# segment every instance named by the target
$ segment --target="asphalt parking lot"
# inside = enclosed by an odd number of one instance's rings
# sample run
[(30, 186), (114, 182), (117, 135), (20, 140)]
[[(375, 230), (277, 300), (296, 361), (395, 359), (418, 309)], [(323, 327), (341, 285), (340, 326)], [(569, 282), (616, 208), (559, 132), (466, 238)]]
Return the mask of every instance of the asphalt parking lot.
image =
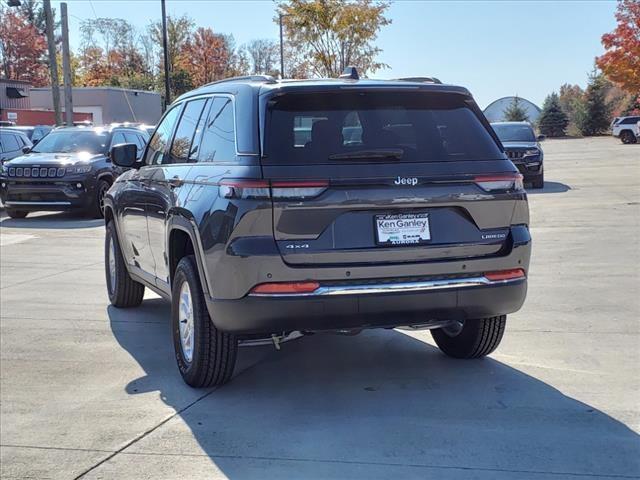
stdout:
[(218, 478), (241, 479), (288, 478), (390, 478), (487, 479), (640, 478), (640, 145), (624, 145), (609, 137), (581, 140), (550, 140), (544, 146), (547, 186), (529, 195), (534, 243), (528, 299), (524, 309), (510, 317), (502, 345), (489, 359), (459, 362), (438, 353), (428, 332), (372, 331), (353, 337), (317, 335), (285, 344), (280, 352), (270, 347), (242, 348), (234, 380), (220, 389), (194, 390), (183, 384), (175, 364), (170, 336), (168, 303), (150, 294), (139, 309), (119, 310), (109, 307), (103, 279), (103, 222), (59, 213), (33, 215), (23, 220), (2, 219), (0, 230), (0, 308), (1, 478), (15, 478)]

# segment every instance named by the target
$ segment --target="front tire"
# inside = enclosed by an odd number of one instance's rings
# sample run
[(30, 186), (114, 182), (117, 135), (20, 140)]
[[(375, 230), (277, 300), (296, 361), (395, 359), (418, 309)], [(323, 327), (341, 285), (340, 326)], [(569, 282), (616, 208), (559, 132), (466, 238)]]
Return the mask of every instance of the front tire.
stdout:
[(28, 214), (28, 212), (24, 211), (20, 211), (8, 209), (7, 208), (6, 212), (9, 217), (13, 219), (20, 219), (25, 218)]
[(140, 305), (143, 299), (145, 287), (131, 278), (126, 268), (118, 240), (114, 222), (110, 221), (106, 226), (105, 245), (105, 271), (108, 294), (110, 302), (114, 307), (123, 308), (136, 307)]
[(534, 188), (536, 189), (540, 189), (544, 188), (544, 176), (542, 175), (537, 179), (532, 182), (533, 189)]
[(175, 354), (179, 370), (184, 380), (188, 385), (198, 388), (224, 384), (230, 380), (234, 369), (237, 351), (237, 341), (236, 336), (217, 330), (211, 320), (207, 309), (194, 256), (190, 255), (181, 259), (178, 265), (174, 276), (172, 294), (172, 325)]
[(104, 200), (106, 193), (109, 189), (111, 185), (108, 181), (102, 179), (97, 182), (95, 190), (95, 196), (88, 211), (89, 215), (93, 218), (99, 219), (104, 217)]
[(431, 330), (432, 337), (440, 349), (447, 355), (456, 358), (467, 359), (483, 357), (491, 353), (497, 348), (501, 341), (505, 330), (506, 322), (506, 315), (479, 319), (467, 320), (457, 329), (448, 327)]

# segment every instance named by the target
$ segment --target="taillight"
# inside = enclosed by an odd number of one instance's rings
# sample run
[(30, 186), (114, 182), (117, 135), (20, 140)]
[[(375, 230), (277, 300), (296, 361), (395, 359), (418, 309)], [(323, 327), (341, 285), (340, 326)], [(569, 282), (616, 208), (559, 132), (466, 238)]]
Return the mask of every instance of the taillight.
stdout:
[(220, 182), (220, 193), (223, 197), (228, 198), (257, 199), (273, 197), (275, 199), (303, 199), (317, 197), (327, 189), (329, 185), (329, 181), (276, 181), (244, 179), (225, 179)]
[(329, 184), (328, 181), (276, 181), (272, 183), (272, 195), (274, 199), (300, 199), (317, 197), (327, 189)]
[(518, 173), (516, 174), (492, 175), (474, 177), (474, 182), (481, 188), (486, 191), (510, 190), (519, 191), (524, 191), (523, 176)]
[(526, 277), (523, 269), (511, 269), (509, 270), (504, 270), (500, 271), (488, 272), (484, 273), (484, 277), (491, 281), (512, 280)]
[(311, 293), (318, 289), (320, 285), (318, 282), (308, 281), (307, 282), (265, 283), (258, 285), (251, 290), (250, 294), (261, 294), (265, 295), (282, 294), (290, 294)]
[(220, 182), (220, 195), (226, 198), (254, 199), (269, 198), (269, 182), (266, 180), (259, 180), (225, 179)]

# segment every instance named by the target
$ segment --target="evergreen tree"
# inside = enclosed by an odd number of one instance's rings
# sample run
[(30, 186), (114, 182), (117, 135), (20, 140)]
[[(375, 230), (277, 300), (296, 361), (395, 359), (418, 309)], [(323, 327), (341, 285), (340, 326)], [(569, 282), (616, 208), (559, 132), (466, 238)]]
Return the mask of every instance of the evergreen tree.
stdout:
[(567, 127), (569, 123), (569, 119), (567, 115), (562, 109), (560, 105), (559, 96), (554, 92), (545, 99), (542, 111), (538, 120), (538, 126), (541, 133), (549, 137), (560, 137), (565, 135)]
[(579, 106), (577, 113), (576, 124), (582, 135), (589, 136), (597, 135), (604, 132), (609, 128), (610, 120), (610, 109), (606, 102), (605, 98), (606, 90), (604, 77), (594, 70), (590, 76), (589, 83), (585, 93), (583, 101)]
[(510, 105), (505, 109), (503, 113), (505, 121), (528, 121), (529, 119), (526, 110), (521, 106), (520, 99), (516, 95)]

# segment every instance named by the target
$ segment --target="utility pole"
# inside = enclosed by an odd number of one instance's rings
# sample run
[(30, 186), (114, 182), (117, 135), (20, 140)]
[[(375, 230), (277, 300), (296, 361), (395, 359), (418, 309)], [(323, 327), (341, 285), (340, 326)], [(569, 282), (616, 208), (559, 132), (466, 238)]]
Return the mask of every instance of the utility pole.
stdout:
[(283, 31), (283, 15), (281, 12), (279, 15), (279, 26), (280, 48), (280, 68), (281, 78), (284, 79), (284, 54)]
[(54, 35), (54, 30), (53, 17), (50, 0), (43, 0), (43, 5), (45, 10), (46, 32), (48, 47), (51, 81), (52, 97), (55, 114), (55, 119), (56, 125), (62, 125), (62, 118), (60, 106), (60, 96), (56, 55), (56, 49)]
[(170, 88), (169, 65), (168, 43), (167, 34), (167, 25), (165, 5), (165, 0), (161, 0), (162, 18), (162, 26), (164, 62), (164, 72), (165, 94), (165, 109), (169, 105), (171, 101), (170, 96)]
[(60, 4), (61, 12), (62, 42), (62, 51), (63, 69), (65, 112), (65, 122), (67, 126), (73, 126), (73, 112), (72, 89), (72, 84), (70, 60), (69, 37), (68, 27), (67, 4), (63, 2)]

